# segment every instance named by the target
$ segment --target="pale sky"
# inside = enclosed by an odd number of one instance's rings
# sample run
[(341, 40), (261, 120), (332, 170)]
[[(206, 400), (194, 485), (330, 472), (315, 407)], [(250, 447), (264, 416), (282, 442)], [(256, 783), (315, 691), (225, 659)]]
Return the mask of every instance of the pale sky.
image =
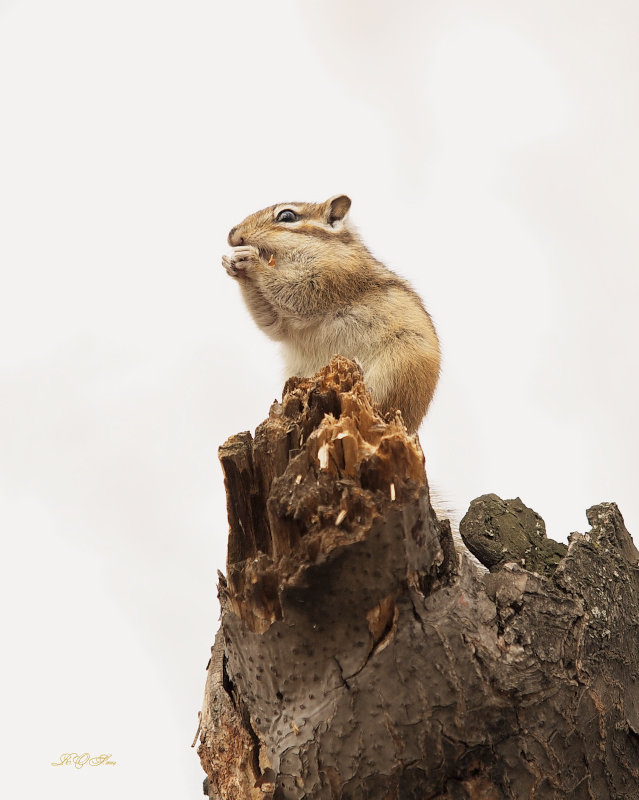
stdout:
[[(461, 517), (474, 497), (487, 492), (520, 497), (543, 517), (555, 539), (588, 528), (584, 509), (603, 500), (616, 500), (635, 539), (639, 536), (639, 381), (637, 375), (639, 225), (639, 4), (622, 0), (574, 2), (325, 0), (227, 3), (196, 0), (0, 0), (0, 436), (0, 505), (5, 539), (1, 587), (6, 649), (2, 690), (5, 796), (65, 798), (198, 798), (203, 776), (192, 744), (210, 647), (217, 627), (216, 569), (224, 569), (227, 526), (217, 447), (231, 434), (257, 426), (284, 384), (278, 349), (254, 326), (220, 260), (229, 228), (260, 207), (290, 200), (320, 201), (343, 191), (352, 197), (351, 217), (374, 254), (415, 285), (436, 322), (444, 350), (442, 382), (420, 434), (430, 480)], [(112, 753), (117, 765), (78, 769), (49, 765), (66, 752)]]

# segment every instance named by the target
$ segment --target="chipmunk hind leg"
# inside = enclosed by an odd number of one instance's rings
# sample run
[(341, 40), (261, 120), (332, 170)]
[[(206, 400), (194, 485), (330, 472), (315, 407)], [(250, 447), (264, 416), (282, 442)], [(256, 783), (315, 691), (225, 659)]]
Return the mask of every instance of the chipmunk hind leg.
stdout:
[(375, 400), (386, 413), (400, 409), (407, 430), (412, 433), (416, 432), (428, 408), (435, 390), (439, 374), (439, 360), (432, 358), (417, 348), (405, 347), (400, 350), (388, 350), (365, 369), (365, 382)]

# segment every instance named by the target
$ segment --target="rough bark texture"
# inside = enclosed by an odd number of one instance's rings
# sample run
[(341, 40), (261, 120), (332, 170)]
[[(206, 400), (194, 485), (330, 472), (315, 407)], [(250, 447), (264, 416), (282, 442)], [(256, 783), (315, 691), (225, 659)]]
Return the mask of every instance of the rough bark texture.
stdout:
[(519, 498), (505, 501), (491, 493), (478, 498), (471, 503), (469, 510), (460, 523), (460, 532), (464, 543), (480, 562), (492, 570), (514, 561), (529, 570), (548, 576), (552, 574), (568, 549), (566, 545), (547, 538), (543, 519), (531, 509), (527, 508)]
[(462, 536), (492, 571), (481, 575), (464, 555), (456, 556), (449, 525), (438, 522), (431, 508), (419, 440), (407, 434), (399, 417), (383, 419), (370, 403), (356, 365), (338, 357), (313, 380), (292, 379), (253, 439), (247, 432), (230, 438), (220, 450), (228, 498), (229, 532), (227, 575), (219, 581), (222, 621), (209, 666), (198, 751), (207, 776), (205, 786), (210, 798), (421, 800), (587, 798), (639, 798), (639, 556), (614, 503), (589, 509), (590, 533), (572, 535), (568, 548), (546, 539), (542, 520), (519, 500), (503, 501), (491, 494), (475, 501), (462, 525)]

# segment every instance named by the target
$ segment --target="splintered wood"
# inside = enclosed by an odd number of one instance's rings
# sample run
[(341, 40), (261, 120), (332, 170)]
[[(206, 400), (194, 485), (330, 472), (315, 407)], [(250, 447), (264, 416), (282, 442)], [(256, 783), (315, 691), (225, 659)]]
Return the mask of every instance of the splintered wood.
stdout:
[(449, 525), (438, 521), (430, 508), (423, 456), (417, 438), (407, 434), (400, 417), (383, 418), (367, 396), (358, 367), (338, 357), (311, 380), (292, 379), (253, 436), (246, 432), (230, 438), (220, 450), (228, 501), (229, 537), (227, 576), (220, 576), (221, 628), (212, 651), (200, 724), (200, 758), (207, 775), (206, 794), (214, 800), (426, 800), (564, 800), (637, 800), (639, 773), (637, 677), (639, 673), (639, 555), (614, 503), (589, 509), (590, 532), (572, 535), (568, 548), (546, 540), (542, 519), (522, 503), (487, 495), (474, 502), (462, 530), (491, 573), (479, 575), (463, 554), (457, 562)]
[(230, 527), (227, 569), (229, 599), (236, 613), (256, 630), (264, 630), (281, 615), (278, 597), (280, 585), (298, 573), (301, 566), (318, 561), (336, 547), (365, 536), (375, 518), (385, 513), (389, 503), (415, 500), (421, 491), (427, 491), (423, 452), (416, 437), (408, 434), (399, 414), (386, 419), (374, 405), (365, 389), (360, 368), (343, 358), (336, 358), (313, 379), (292, 379), (287, 382), (281, 403), (273, 403), (268, 418), (257, 430), (254, 441), (248, 432), (231, 437), (219, 450), (225, 477)]

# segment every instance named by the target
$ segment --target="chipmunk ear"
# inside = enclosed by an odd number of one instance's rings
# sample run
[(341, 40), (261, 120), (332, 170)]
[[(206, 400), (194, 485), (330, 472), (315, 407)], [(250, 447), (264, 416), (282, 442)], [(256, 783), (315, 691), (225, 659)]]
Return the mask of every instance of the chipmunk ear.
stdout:
[(326, 221), (331, 225), (344, 219), (350, 208), (351, 204), (351, 199), (345, 195), (337, 195), (326, 201), (325, 206)]

